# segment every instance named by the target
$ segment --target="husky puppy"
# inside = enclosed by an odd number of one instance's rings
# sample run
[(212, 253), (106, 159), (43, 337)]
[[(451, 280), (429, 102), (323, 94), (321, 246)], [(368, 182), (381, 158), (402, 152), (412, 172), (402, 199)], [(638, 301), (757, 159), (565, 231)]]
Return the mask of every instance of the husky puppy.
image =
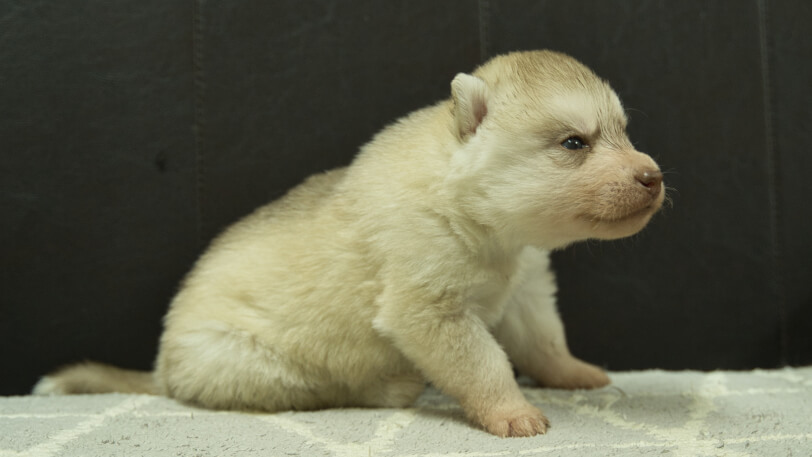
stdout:
[(428, 382), (458, 400), (470, 420), (497, 436), (530, 436), (546, 432), (548, 419), (523, 397), (511, 366), (545, 386), (560, 388), (597, 388), (610, 382), (603, 370), (571, 356), (555, 303), (555, 282), (548, 263), (548, 252), (584, 239), (615, 239), (635, 234), (645, 226), (664, 200), (663, 178), (655, 161), (632, 146), (625, 132), (627, 119), (618, 97), (609, 85), (572, 57), (549, 51), (513, 53), (495, 57), (470, 74), (458, 74), (451, 83), (450, 98), (405, 116), (377, 134), (348, 167), (317, 175), (230, 227), (211, 244), (182, 284), (168, 311), (153, 373), (136, 372), (94, 363), (72, 365), (41, 379), (33, 393), (141, 392), (163, 395), (207, 408), (271, 411), (346, 407), (405, 407), (413, 403)]

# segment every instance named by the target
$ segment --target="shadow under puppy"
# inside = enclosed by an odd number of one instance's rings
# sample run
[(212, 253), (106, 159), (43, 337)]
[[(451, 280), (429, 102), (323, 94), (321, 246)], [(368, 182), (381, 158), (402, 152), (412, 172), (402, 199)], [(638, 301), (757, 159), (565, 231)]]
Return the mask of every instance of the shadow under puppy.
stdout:
[(313, 176), (281, 198), (236, 223), (215, 240), (184, 281), (167, 314), (154, 373), (137, 372), (91, 363), (70, 366), (41, 379), (33, 393), (145, 392), (164, 395), (204, 407), (272, 411), (350, 406), (406, 407), (420, 395), (428, 381), (459, 401), (470, 420), (498, 436), (530, 436), (545, 432), (549, 421), (520, 392), (510, 364), (547, 387), (594, 388), (610, 383), (604, 371), (570, 355), (555, 304), (555, 282), (548, 263), (548, 251), (585, 239), (613, 239), (631, 235), (642, 229), (664, 201), (662, 175), (652, 158), (635, 150), (625, 134), (626, 117), (619, 100), (609, 85), (576, 60), (548, 50), (496, 56), (471, 74), (458, 74), (451, 83), (451, 98), (401, 118), (374, 137), (348, 167)]

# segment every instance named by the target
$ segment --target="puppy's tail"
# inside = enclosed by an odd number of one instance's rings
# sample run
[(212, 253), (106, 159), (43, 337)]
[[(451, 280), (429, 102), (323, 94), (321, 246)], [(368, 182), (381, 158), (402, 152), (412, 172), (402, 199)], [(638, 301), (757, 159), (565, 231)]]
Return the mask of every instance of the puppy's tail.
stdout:
[(126, 393), (159, 394), (159, 390), (153, 376), (152, 372), (128, 370), (94, 362), (84, 362), (62, 368), (51, 374), (42, 377), (33, 389), (32, 394), (37, 395), (107, 393), (117, 392)]

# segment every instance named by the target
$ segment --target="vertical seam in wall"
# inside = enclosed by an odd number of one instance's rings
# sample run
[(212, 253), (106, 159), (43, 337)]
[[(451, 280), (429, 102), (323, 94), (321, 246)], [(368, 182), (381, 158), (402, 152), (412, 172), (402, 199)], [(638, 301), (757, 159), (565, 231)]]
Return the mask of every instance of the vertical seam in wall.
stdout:
[(778, 176), (779, 152), (775, 146), (773, 102), (774, 98), (771, 77), (771, 45), (769, 35), (769, 18), (767, 0), (757, 0), (759, 27), (759, 39), (761, 63), (763, 109), (765, 136), (767, 188), (769, 208), (770, 253), (770, 284), (777, 309), (779, 321), (779, 339), (780, 363), (785, 366), (788, 362), (789, 353), (788, 317), (786, 307), (786, 295), (784, 289), (781, 238), (780, 234), (781, 214), (779, 206), (778, 187), (780, 181)]
[(479, 29), (480, 55), (480, 62), (484, 62), (489, 58), (491, 49), (490, 48), (490, 13), (491, 13), (489, 0), (479, 0), (478, 5)]
[(192, 48), (194, 99), (194, 123), (193, 127), (195, 154), (195, 181), (197, 240), (200, 249), (205, 245), (204, 236), (205, 232), (204, 221), (204, 204), (203, 199), (205, 180), (204, 132), (205, 124), (205, 100), (204, 47), (204, 30), (205, 24), (203, 16), (204, 0), (194, 0)]

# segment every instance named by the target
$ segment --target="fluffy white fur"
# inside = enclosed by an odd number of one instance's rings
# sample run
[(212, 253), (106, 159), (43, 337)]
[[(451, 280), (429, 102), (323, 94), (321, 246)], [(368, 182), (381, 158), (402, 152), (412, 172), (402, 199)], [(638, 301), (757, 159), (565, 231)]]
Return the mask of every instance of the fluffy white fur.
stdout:
[[(548, 387), (593, 388), (610, 382), (602, 370), (571, 356), (555, 305), (555, 283), (548, 264), (548, 251), (588, 238), (609, 239), (631, 235), (643, 228), (664, 199), (661, 176), (654, 160), (635, 150), (625, 135), (626, 116), (612, 88), (573, 58), (546, 50), (498, 56), (470, 74), (460, 74), (451, 83), (451, 99), (412, 113), (385, 129), (364, 147), (349, 167), (314, 176), (281, 199), (257, 210), (218, 237), (186, 278), (167, 315), (154, 373), (139, 374), (97, 364), (74, 365), (42, 379), (35, 393), (97, 392), (119, 390), (157, 393), (206, 407), (274, 411), (348, 406), (403, 407), (412, 403), (428, 381), (458, 400), (472, 421), (498, 436), (529, 436), (545, 432), (548, 423), (541, 411), (524, 399), (515, 381), (511, 365)], [(571, 136), (584, 140), (586, 148), (571, 151), (561, 144)]]

